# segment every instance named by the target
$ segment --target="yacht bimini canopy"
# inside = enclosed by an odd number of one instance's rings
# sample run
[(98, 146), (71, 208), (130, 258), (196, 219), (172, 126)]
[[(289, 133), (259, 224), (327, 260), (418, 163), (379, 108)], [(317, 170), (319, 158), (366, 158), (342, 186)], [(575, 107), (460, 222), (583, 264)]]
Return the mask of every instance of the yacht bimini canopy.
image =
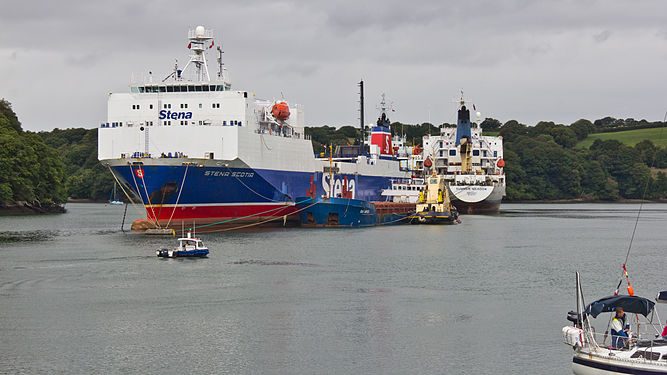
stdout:
[(656, 297), (656, 301), (660, 303), (667, 303), (667, 291), (660, 291)]
[(655, 302), (642, 297), (622, 295), (623, 296), (612, 296), (603, 298), (591, 303), (586, 308), (584, 312), (596, 318), (601, 312), (613, 312), (618, 307), (623, 307), (624, 312), (641, 314), (647, 317), (649, 313), (654, 309)]

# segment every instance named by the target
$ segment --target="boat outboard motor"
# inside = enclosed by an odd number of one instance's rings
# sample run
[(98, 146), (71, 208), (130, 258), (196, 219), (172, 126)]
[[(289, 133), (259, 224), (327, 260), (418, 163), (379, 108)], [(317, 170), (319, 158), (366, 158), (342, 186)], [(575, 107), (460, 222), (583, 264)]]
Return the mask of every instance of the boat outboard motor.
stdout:
[(576, 311), (569, 311), (567, 315), (567, 320), (573, 323), (574, 326), (578, 328), (582, 328), (582, 319), (581, 315), (578, 315)]

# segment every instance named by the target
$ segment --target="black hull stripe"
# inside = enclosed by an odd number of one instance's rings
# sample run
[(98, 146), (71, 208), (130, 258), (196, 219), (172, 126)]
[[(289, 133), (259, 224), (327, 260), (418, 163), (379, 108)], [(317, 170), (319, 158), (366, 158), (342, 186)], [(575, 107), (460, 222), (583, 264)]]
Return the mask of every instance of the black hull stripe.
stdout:
[(667, 372), (661, 371), (656, 371), (635, 369), (606, 364), (593, 361), (590, 361), (574, 357), (572, 362), (585, 366), (595, 368), (603, 370), (616, 372), (625, 374), (646, 375), (662, 375), (667, 374)]

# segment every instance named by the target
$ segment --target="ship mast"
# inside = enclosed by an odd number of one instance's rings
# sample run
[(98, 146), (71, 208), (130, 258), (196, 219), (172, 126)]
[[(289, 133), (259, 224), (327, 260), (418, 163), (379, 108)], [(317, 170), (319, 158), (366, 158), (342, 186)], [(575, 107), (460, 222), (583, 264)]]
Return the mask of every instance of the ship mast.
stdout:
[(360, 155), (363, 155), (365, 152), (365, 135), (364, 112), (364, 91), (363, 93), (364, 83), (362, 79), (359, 83), (360, 91), (360, 123), (361, 137), (360, 143), (361, 147), (360, 151)]
[(203, 26), (198, 26), (193, 30), (189, 30), (188, 34), (189, 44), (188, 46), (191, 51), (190, 59), (183, 70), (187, 69), (190, 64), (195, 65), (196, 75), (196, 79), (201, 82), (206, 81), (210, 81), (210, 77), (206, 61), (205, 52), (207, 48), (211, 48), (213, 44), (213, 35), (212, 30), (208, 30)]

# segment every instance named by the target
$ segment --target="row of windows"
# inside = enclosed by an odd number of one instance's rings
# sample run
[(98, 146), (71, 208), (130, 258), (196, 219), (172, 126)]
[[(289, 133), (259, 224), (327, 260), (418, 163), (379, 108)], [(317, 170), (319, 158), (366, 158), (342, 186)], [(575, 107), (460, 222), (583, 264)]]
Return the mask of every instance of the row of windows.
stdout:
[(397, 185), (398, 190), (414, 190), (412, 191), (421, 190), (416, 186), (408, 186), (402, 185), (404, 186), (399, 185), (398, 187)]
[[(172, 108), (171, 104), (164, 103), (163, 106), (164, 109), (170, 109)], [(188, 108), (188, 104), (186, 103), (181, 103), (180, 106), (181, 109), (186, 109)], [(212, 103), (212, 108), (220, 108), (220, 103)], [(140, 109), (140, 105), (132, 105), (132, 109), (134, 110), (136, 109)], [(199, 103), (199, 109), (203, 108), (203, 104)], [(154, 108), (152, 104), (149, 105), (150, 109)]]
[[(222, 124), (224, 126), (242, 126), (242, 121), (230, 120), (228, 125), (227, 121), (223, 121)], [(164, 120), (162, 125), (168, 126), (172, 125), (171, 124), (171, 120)], [(180, 120), (180, 125), (188, 125), (188, 121), (184, 120)], [(204, 121), (199, 121), (198, 124), (201, 125), (205, 125)], [(194, 120), (191, 124), (195, 124)], [(150, 126), (152, 126), (152, 122), (151, 121)], [(119, 126), (122, 126), (122, 122), (121, 125)], [(103, 126), (101, 127), (104, 127), (104, 123)]]
[(153, 93), (176, 92), (198, 92), (221, 91), (225, 91), (224, 85), (170, 85), (168, 86), (147, 86), (131, 87), (131, 92), (136, 93)]
[[(449, 156), (455, 156), (456, 154), (456, 149), (450, 149), (449, 152)], [(473, 156), (479, 156), (480, 154), (480, 150), (473, 150), (472, 152)], [(487, 152), (488, 151), (484, 150), (482, 152), (483, 157), (487, 157)], [(493, 157), (497, 157), (498, 156), (498, 152), (497, 151), (493, 151)], [(444, 156), (444, 150), (440, 150), (440, 157)]]
[[(136, 104), (138, 105), (132, 105), (132, 109), (134, 110), (138, 110), (140, 109), (140, 105)], [(149, 104), (149, 109), (153, 109), (153, 104)]]
[[(449, 145), (449, 142), (443, 143), (443, 141), (440, 141), (439, 143), (439, 147), (442, 148), (444, 148), (445, 145)], [(481, 140), (479, 143), (479, 147), (482, 148), (483, 148), (483, 143)]]

